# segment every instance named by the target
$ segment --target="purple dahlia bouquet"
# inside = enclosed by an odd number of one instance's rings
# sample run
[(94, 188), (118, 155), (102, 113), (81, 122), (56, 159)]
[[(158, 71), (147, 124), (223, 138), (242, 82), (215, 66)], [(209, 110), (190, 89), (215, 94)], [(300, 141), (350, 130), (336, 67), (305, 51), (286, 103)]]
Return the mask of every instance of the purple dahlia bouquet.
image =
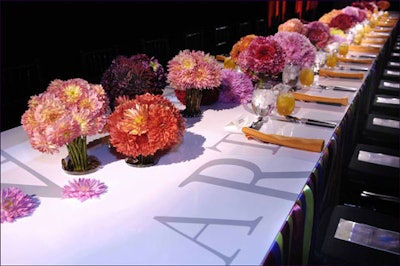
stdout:
[(234, 70), (228, 69), (222, 69), (222, 79), (220, 88), (219, 101), (223, 103), (239, 103), (241, 104), (250, 102), (252, 98), (253, 90), (253, 84), (250, 78), (245, 73)]
[(309, 67), (313, 65), (315, 61), (316, 53), (316, 49), (307, 37), (299, 33), (295, 32), (288, 32), (283, 31), (277, 32), (274, 36), (276, 41), (282, 46), (285, 52), (285, 63), (288, 64), (292, 63), (293, 64), (299, 65), (303, 68), (304, 67)]
[(116, 99), (121, 96), (125, 96), (132, 100), (137, 95), (141, 95), (147, 93), (156, 94), (162, 94), (164, 89), (167, 84), (167, 75), (163, 67), (156, 58), (147, 56), (146, 54), (137, 54), (130, 57), (123, 56), (119, 56), (115, 58), (107, 70), (102, 74), (101, 83), (109, 98), (112, 110), (117, 104)]

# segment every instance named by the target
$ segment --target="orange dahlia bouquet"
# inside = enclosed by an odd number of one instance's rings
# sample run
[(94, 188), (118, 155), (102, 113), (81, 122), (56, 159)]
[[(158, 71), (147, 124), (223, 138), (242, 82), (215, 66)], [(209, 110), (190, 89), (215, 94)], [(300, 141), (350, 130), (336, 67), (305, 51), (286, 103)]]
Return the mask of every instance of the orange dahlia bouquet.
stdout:
[(165, 151), (179, 144), (183, 139), (185, 128), (185, 121), (180, 112), (170, 101), (161, 95), (154, 95), (146, 92), (145, 94), (139, 95), (132, 99), (122, 97), (118, 99), (119, 103), (108, 118), (107, 123), (110, 144), (120, 153), (130, 158), (138, 158), (150, 156), (154, 156), (159, 152)]
[(240, 53), (247, 49), (249, 45), (257, 36), (258, 35), (250, 34), (242, 37), (234, 44), (230, 53), (231, 60), (236, 64), (237, 64), (238, 58)]

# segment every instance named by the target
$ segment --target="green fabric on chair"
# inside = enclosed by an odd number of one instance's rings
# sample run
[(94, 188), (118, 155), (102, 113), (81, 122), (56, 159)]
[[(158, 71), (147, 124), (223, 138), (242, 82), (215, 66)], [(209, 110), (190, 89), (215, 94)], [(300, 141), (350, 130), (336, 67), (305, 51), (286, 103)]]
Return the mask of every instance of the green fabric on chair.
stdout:
[(307, 185), (304, 188), (302, 193), (304, 193), (306, 205), (305, 208), (305, 216), (304, 231), (303, 250), (303, 254), (302, 261), (303, 265), (308, 265), (309, 254), (310, 252), (312, 234), (313, 230), (314, 210), (314, 196), (311, 188)]

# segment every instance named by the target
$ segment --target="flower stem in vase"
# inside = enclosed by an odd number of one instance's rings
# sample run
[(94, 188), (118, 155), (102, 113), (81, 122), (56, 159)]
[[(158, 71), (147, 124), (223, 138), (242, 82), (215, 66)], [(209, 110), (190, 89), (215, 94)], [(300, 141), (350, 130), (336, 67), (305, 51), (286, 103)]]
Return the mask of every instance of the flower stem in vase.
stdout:
[(157, 156), (153, 155), (143, 156), (145, 155), (140, 155), (134, 158), (130, 157), (125, 160), (127, 164), (128, 164), (135, 167), (148, 167), (157, 164), (158, 160)]
[(202, 96), (202, 91), (201, 89), (197, 89), (191, 88), (193, 89), (187, 89), (186, 92), (186, 100), (185, 104), (186, 106), (185, 110), (182, 111), (182, 115), (185, 117), (195, 117), (200, 116), (202, 112), (201, 111), (200, 109)]
[(86, 136), (79, 136), (72, 141), (66, 145), (68, 150), (68, 158), (62, 159), (62, 165), (63, 169), (67, 172), (76, 173), (87, 173), (88, 171), (96, 169), (100, 165), (100, 161), (96, 157), (92, 156), (88, 156), (87, 151), (87, 147)]

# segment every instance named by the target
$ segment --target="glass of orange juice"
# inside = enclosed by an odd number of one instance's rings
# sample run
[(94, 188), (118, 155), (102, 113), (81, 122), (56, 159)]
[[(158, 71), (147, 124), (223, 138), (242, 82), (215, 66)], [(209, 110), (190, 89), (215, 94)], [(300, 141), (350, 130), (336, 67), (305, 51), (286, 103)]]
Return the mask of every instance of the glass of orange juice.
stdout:
[(326, 59), (326, 66), (330, 68), (333, 68), (337, 66), (338, 62), (337, 52), (335, 51), (331, 51), (333, 52), (328, 53)]
[(342, 42), (339, 44), (338, 51), (339, 55), (343, 56), (344, 57), (348, 54), (349, 48), (349, 44), (346, 42)]
[(314, 72), (313, 68), (309, 67), (305, 67), (300, 70), (299, 79), (300, 82), (302, 86), (308, 87), (312, 85), (314, 81)]
[(282, 84), (276, 101), (276, 110), (278, 114), (285, 116), (292, 114), (295, 108), (295, 100), (292, 88), (288, 85)]

